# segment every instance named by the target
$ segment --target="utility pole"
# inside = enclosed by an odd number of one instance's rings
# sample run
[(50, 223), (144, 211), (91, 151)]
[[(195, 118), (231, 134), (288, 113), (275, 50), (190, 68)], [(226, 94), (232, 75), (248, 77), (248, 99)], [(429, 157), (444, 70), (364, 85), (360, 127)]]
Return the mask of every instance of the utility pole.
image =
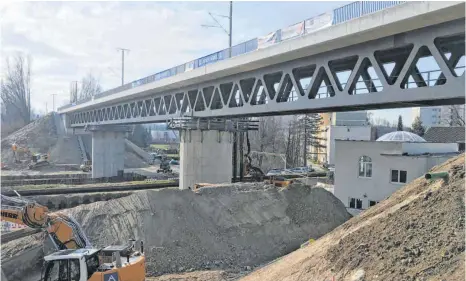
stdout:
[[(210, 11), (209, 14), (211, 17), (216, 23), (215, 25), (201, 25), (202, 27), (211, 28), (219, 28), (223, 30), (228, 36), (229, 38), (229, 58), (231, 58), (232, 37), (232, 14), (233, 6), (232, 1), (229, 1), (229, 16), (212, 14)], [(216, 16), (226, 18), (230, 19), (229, 20), (229, 31), (226, 30), (219, 22), (215, 17)]]
[(229, 58), (231, 58), (232, 49), (232, 10), (233, 8), (232, 1), (230, 1), (229, 18), (229, 34), (228, 32), (229, 38)]
[(77, 87), (78, 81), (71, 81), (70, 86), (70, 103), (74, 103), (77, 102), (78, 98), (78, 89)]
[[(216, 25), (201, 25), (202, 27), (209, 28), (219, 28), (223, 30), (228, 36), (229, 41), (228, 46), (229, 46), (228, 51), (228, 55), (230, 59), (232, 56), (232, 19), (233, 5), (232, 1), (229, 1), (229, 16), (221, 15), (216, 15), (209, 12), (210, 17), (215, 21)], [(238, 134), (240, 137), (240, 154), (241, 152), (240, 159), (240, 180), (244, 179), (243, 178), (243, 154), (242, 150), (243, 146), (242, 140), (244, 143), (244, 132), (233, 132), (233, 148), (232, 155), (233, 169), (232, 174), (235, 181), (237, 179), (238, 169)], [(215, 17), (216, 16), (230, 19), (229, 20), (229, 30), (227, 31), (220, 23)]]
[(122, 60), (121, 64), (122, 62), (122, 67), (121, 72), (122, 70), (121, 77), (121, 85), (124, 85), (124, 58), (125, 52), (129, 52), (130, 51), (129, 49), (121, 48), (117, 48), (118, 50), (122, 52)]
[(52, 105), (53, 104), (52, 108), (52, 112), (56, 111), (55, 110), (55, 96), (58, 94), (51, 94), (52, 96), (52, 103), (53, 101)]

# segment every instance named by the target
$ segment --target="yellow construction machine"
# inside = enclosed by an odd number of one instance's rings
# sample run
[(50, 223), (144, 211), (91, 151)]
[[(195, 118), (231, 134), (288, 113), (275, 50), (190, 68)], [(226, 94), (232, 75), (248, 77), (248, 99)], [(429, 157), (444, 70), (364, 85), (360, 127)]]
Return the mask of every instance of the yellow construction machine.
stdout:
[(92, 161), (90, 160), (86, 160), (81, 166), (80, 164), (80, 169), (84, 172), (88, 172), (92, 171)]
[(45, 166), (49, 165), (49, 155), (47, 154), (43, 154), (35, 153), (37, 154), (33, 154), (31, 158), (31, 161), (28, 166), (29, 169), (33, 169), (38, 167)]
[(71, 281), (145, 281), (145, 259), (142, 241), (130, 240), (129, 245), (117, 246), (109, 246), (103, 249), (93, 248), (80, 226), (72, 217), (59, 213), (51, 213), (46, 207), (31, 201), (1, 195), (2, 202), (1, 211), (1, 220), (24, 225), (33, 228), (45, 230), (58, 251), (44, 257), (45, 261), (41, 280), (46, 281), (52, 280)]
[(283, 178), (285, 177), (279, 176), (270, 176), (270, 178), (265, 180), (264, 179), (264, 183), (269, 184), (273, 184), (274, 186), (281, 187), (287, 187), (294, 182), (292, 181), (294, 180)]

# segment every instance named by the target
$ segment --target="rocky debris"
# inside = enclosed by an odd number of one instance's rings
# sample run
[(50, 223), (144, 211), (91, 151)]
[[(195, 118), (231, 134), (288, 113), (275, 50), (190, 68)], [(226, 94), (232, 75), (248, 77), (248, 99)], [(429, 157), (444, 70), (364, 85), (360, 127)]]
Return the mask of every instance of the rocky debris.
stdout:
[(44, 239), (44, 233), (38, 233), (33, 235), (25, 237), (10, 241), (6, 243), (2, 243), (1, 252), (1, 260), (3, 261), (10, 258), (22, 253), (30, 249), (38, 246), (42, 246)]
[(169, 274), (157, 277), (147, 278), (147, 281), (229, 281), (238, 280), (236, 279), (242, 275), (238, 273), (229, 272), (218, 270), (214, 270), (212, 271), (194, 271), (186, 273), (174, 274)]
[(267, 280), (333, 280), (405, 280), (465, 280), (465, 239), (464, 226), (465, 222), (464, 167), (464, 154), (433, 168), (433, 172), (450, 171), (450, 179), (448, 184), (443, 184), (442, 180), (430, 181), (421, 177), (394, 193), (390, 197), (355, 217), (317, 241), (242, 279), (246, 281)]
[(2, 243), (1, 252), (1, 264), (2, 270), (8, 280), (17, 280), (22, 281), (31, 280), (30, 276), (40, 277), (33, 280), (38, 280), (40, 278), (41, 267), (43, 263), (44, 249), (43, 244), (44, 233), (39, 233), (4, 243)]
[(242, 183), (203, 188), (196, 193), (190, 190), (167, 189), (143, 191), (119, 199), (79, 206), (68, 211), (82, 226), (94, 245), (105, 246), (110, 244), (125, 243), (131, 238), (141, 239), (145, 242), (146, 256), (146, 270), (149, 276), (155, 276), (167, 273), (209, 269), (229, 269), (240, 270), (264, 263), (297, 249), (302, 243), (310, 238), (319, 238), (350, 218), (343, 204), (329, 192), (319, 188), (311, 188), (300, 185), (293, 185), (287, 189), (281, 189), (270, 185), (254, 183), (248, 184)]

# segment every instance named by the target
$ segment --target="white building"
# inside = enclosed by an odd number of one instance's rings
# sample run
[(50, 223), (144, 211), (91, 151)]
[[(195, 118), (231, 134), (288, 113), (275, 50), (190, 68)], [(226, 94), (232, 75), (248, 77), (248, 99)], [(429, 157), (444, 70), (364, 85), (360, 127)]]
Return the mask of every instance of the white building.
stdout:
[(371, 141), (371, 126), (329, 126), (327, 130), (326, 143), (327, 151), (326, 149), (327, 155), (327, 162), (330, 166), (335, 164), (335, 140), (360, 140)]
[(319, 136), (322, 139), (318, 142), (320, 147), (313, 146), (309, 146), (309, 152), (319, 163), (326, 163), (330, 165), (334, 164), (334, 144), (336, 138), (353, 140), (370, 140), (370, 127), (368, 126), (367, 111), (336, 112), (319, 114), (322, 118), (322, 123), (320, 127), (321, 132)]
[(435, 166), (458, 154), (458, 145), (454, 143), (429, 143), (420, 137), (412, 133), (399, 131), (390, 133), (381, 137), (376, 141), (358, 141), (336, 140), (335, 151), (335, 182), (334, 193), (336, 197), (340, 199), (347, 208), (361, 210), (366, 209), (389, 196), (404, 185), (421, 176)]
[(364, 126), (368, 125), (367, 111), (363, 110), (363, 111), (338, 112), (331, 113), (330, 121), (331, 125), (338, 126)]
[(434, 126), (451, 126), (452, 122), (455, 123), (455, 119), (459, 117), (464, 120), (464, 114), (465, 109), (464, 105), (460, 105), (453, 108), (450, 106), (443, 106), (421, 107), (417, 107), (413, 108), (412, 120), (414, 123), (415, 117), (419, 116), (424, 127), (428, 128)]

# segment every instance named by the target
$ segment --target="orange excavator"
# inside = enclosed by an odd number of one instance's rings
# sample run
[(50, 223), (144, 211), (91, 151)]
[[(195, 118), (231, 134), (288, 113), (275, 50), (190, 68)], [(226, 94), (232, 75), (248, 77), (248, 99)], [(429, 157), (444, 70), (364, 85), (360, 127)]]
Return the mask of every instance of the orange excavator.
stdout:
[(45, 266), (42, 273), (42, 280), (79, 281), (145, 281), (145, 259), (142, 241), (130, 240), (129, 245), (109, 246), (103, 249), (93, 248), (79, 224), (71, 217), (61, 213), (51, 213), (46, 207), (31, 201), (1, 195), (1, 220), (24, 225), (32, 228), (45, 230), (58, 251), (44, 257), (45, 261)]

